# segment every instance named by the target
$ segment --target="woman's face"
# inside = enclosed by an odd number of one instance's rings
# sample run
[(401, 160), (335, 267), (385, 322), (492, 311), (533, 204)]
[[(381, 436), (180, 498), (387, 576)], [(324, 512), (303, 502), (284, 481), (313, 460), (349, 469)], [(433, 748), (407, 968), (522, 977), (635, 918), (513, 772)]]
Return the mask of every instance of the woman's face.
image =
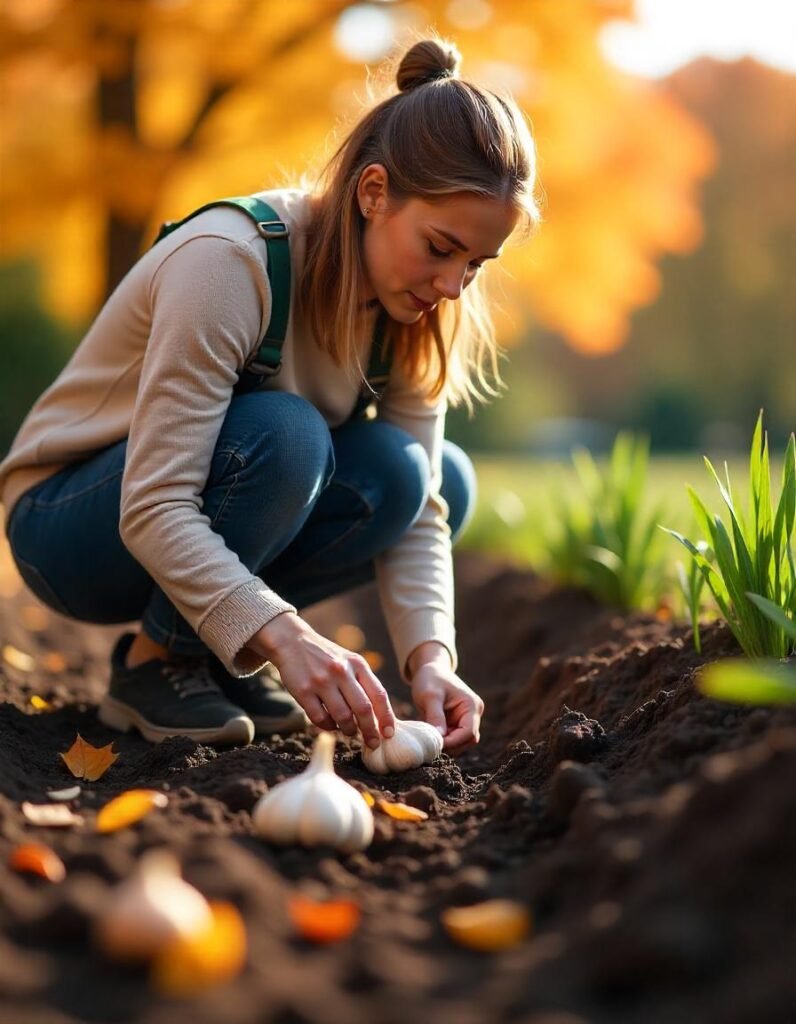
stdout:
[(397, 207), (387, 199), (386, 173), (380, 165), (372, 165), (363, 172), (358, 195), (361, 210), (367, 209), (363, 243), (368, 283), (364, 301), (377, 299), (394, 320), (408, 324), (414, 323), (444, 299), (455, 301), (472, 281), (487, 260), (497, 258), (501, 247), (515, 226), (519, 214), (508, 203), (467, 193), (458, 193), (431, 202), (414, 197)]

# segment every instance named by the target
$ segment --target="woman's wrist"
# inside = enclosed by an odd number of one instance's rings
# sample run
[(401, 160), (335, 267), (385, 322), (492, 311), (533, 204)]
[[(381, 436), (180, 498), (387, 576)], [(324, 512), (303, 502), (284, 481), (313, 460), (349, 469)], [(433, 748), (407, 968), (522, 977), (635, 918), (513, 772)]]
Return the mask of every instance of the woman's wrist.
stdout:
[(415, 647), (407, 658), (405, 676), (410, 682), (420, 667), (427, 664), (438, 663), (447, 669), (452, 667), (453, 661), (450, 650), (439, 641), (426, 641)]
[(259, 629), (251, 638), (246, 645), (251, 650), (270, 661), (274, 660), (281, 646), (289, 639), (295, 637), (297, 633), (301, 631), (303, 621), (295, 612), (285, 611), (276, 616)]

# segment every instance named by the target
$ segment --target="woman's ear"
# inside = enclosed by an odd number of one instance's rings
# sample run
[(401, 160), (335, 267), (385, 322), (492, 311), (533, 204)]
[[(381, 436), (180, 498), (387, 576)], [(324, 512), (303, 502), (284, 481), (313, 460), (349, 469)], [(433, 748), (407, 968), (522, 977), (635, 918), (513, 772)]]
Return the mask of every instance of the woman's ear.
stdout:
[(388, 189), (388, 172), (383, 165), (375, 163), (367, 166), (361, 173), (357, 188), (357, 197), (360, 208), (363, 212), (367, 210), (371, 213), (383, 213), (386, 209)]

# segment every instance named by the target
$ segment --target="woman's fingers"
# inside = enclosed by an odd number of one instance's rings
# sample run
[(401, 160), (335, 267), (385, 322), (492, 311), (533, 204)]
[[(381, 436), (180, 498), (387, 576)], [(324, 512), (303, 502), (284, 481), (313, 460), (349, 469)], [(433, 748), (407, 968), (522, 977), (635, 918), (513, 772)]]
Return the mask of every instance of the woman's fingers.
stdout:
[(386, 738), (393, 737), (395, 730), (395, 717), (387, 692), (364, 659), (360, 659), (355, 665), (355, 670), (357, 678), (371, 704), (381, 735)]
[(348, 706), (355, 717), (364, 742), (372, 749), (378, 748), (381, 738), (379, 728), (374, 709), (368, 696), (355, 674), (353, 666), (349, 666), (348, 672), (344, 680), (340, 684), (340, 690), (343, 695)]
[(304, 695), (301, 699), (296, 698), (309, 718), (312, 723), (319, 728), (326, 730), (336, 730), (337, 724), (323, 705), (318, 697), (313, 694)]

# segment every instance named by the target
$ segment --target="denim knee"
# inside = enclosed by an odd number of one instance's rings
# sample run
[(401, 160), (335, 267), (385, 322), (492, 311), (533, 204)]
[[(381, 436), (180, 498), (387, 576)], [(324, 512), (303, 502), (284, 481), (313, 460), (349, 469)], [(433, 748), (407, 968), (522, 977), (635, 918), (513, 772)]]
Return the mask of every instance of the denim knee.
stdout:
[(475, 471), (469, 456), (460, 448), (451, 442), (446, 440), (443, 448), (441, 493), (449, 508), (448, 522), (451, 530), (453, 543), (457, 541), (474, 513), (477, 494), (477, 484)]
[(393, 531), (396, 539), (408, 529), (417, 519), (428, 499), (431, 473), (428, 458), (422, 445), (409, 433), (390, 423), (371, 424), (379, 431), (378, 448), (381, 464), (389, 469), (380, 480), (380, 514), (382, 518), (389, 517), (393, 524)]
[[(232, 400), (216, 446), (214, 464), (224, 476), (233, 473), (262, 479), (262, 487), (273, 493), (275, 489), (287, 506), (300, 508), (313, 503), (328, 484), (334, 472), (334, 454), (329, 428), (322, 416), (312, 404), (299, 396), (285, 392), (255, 392), (237, 397)], [(212, 471), (209, 483), (215, 483)]]

